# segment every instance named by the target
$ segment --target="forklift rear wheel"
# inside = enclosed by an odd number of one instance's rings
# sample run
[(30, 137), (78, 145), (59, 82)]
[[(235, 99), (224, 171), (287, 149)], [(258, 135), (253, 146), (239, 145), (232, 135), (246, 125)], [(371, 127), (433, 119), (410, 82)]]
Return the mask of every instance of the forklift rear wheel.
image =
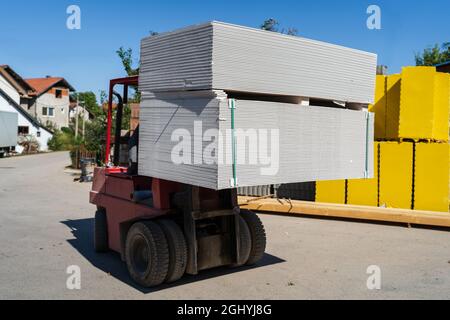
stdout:
[(107, 226), (106, 209), (100, 208), (95, 212), (94, 229), (94, 245), (95, 251), (100, 253), (108, 251), (108, 235)]
[(246, 263), (248, 265), (253, 265), (257, 263), (263, 256), (265, 251), (266, 245), (266, 235), (264, 227), (260, 219), (254, 212), (246, 210), (241, 210), (241, 215), (244, 219), (247, 224), (250, 231), (251, 237), (251, 248), (249, 258)]
[(243, 217), (240, 215), (238, 216), (239, 222), (239, 231), (240, 235), (239, 242), (239, 253), (240, 261), (237, 263), (232, 266), (234, 267), (238, 267), (246, 264), (250, 256), (251, 249), (252, 243), (251, 234), (248, 226), (246, 222)]
[(129, 273), (132, 279), (139, 284), (145, 287), (152, 287), (162, 284), (167, 276), (169, 264), (169, 251), (167, 242), (164, 234), (161, 228), (155, 223), (151, 221), (142, 221), (132, 225), (127, 235), (125, 250), (125, 258)]
[(186, 240), (183, 233), (181, 229), (174, 221), (168, 220), (159, 220), (158, 223), (165, 235), (168, 244), (169, 254), (169, 264), (168, 273), (166, 277), (165, 282), (171, 283), (176, 281), (180, 279), (184, 274), (186, 269), (187, 263), (187, 247)]

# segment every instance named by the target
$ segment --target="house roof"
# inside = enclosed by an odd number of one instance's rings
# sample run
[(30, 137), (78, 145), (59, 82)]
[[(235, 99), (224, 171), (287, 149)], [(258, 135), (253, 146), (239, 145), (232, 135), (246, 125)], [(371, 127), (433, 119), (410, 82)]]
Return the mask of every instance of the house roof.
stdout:
[(0, 74), (17, 90), (19, 94), (23, 96), (27, 96), (35, 94), (35, 91), (33, 87), (32, 87), (19, 75), (8, 65), (0, 65)]
[(64, 78), (60, 77), (47, 77), (45, 78), (39, 78), (25, 79), (25, 80), (30, 86), (34, 88), (38, 96), (42, 95), (50, 89), (55, 86), (60, 85), (67, 88), (71, 91), (75, 91), (75, 90)]
[(9, 96), (1, 87), (0, 90), (0, 96), (4, 96), (2, 97), (9, 103), (22, 115), (26, 118), (34, 125), (52, 134), (54, 133), (50, 130), (44, 127), (38, 120), (33, 117), (27, 112), (19, 105), (18, 105), (16, 101)]

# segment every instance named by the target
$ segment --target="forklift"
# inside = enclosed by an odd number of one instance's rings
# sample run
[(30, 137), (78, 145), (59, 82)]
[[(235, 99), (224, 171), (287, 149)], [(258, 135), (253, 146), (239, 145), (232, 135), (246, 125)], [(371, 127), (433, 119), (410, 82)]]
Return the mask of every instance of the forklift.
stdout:
[[(110, 80), (106, 139), (105, 166), (95, 168), (92, 189), (90, 193), (90, 203), (96, 205), (94, 236), (94, 245), (97, 252), (117, 251), (126, 263), (130, 276), (135, 282), (144, 287), (152, 287), (177, 281), (185, 274), (195, 275), (204, 270), (224, 266), (239, 267), (245, 265), (254, 265), (263, 257), (266, 246), (266, 233), (263, 225), (257, 214), (238, 208), (237, 189), (213, 190), (191, 185), (145, 176), (138, 175), (137, 165), (139, 148), (139, 129), (135, 131), (129, 142), (130, 159), (127, 166), (122, 165), (120, 160), (121, 146), (121, 132), (124, 107), (128, 105), (128, 92), (130, 87), (138, 87), (138, 76)], [(113, 96), (117, 101), (113, 159), (111, 163), (111, 136), (113, 117)], [(116, 86), (123, 86), (123, 95), (115, 91)]]

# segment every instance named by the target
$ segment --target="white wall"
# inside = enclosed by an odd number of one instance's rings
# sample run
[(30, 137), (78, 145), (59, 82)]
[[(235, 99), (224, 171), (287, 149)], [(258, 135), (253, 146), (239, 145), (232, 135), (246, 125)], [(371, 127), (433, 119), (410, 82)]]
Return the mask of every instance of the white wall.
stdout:
[(11, 98), (18, 104), (20, 104), (20, 96), (16, 89), (12, 86), (10, 84), (0, 73), (0, 88), (4, 91), (5, 91), (7, 95)]
[[(35, 103), (36, 103), (37, 116), (44, 124), (48, 121), (52, 122), (60, 129), (63, 127), (69, 127), (69, 107), (70, 103), (68, 95), (61, 98), (56, 98), (54, 93), (45, 93), (39, 97)], [(43, 116), (42, 111), (43, 107), (54, 107), (54, 116)], [(68, 89), (61, 89), (64, 90)]]
[[(48, 151), (48, 146), (47, 142), (53, 135), (41, 127), (35, 125), (12, 105), (2, 96), (0, 94), (0, 110), (2, 111), (13, 112), (18, 114), (18, 126), (29, 126), (29, 134), (33, 136), (39, 143), (40, 147), (40, 151)], [(8, 94), (13, 100), (19, 104), (20, 100), (20, 96), (16, 90), (0, 75), (0, 88)], [(24, 150), (21, 146), (17, 145), (15, 150), (20, 153)], [(38, 131), (40, 131), (40, 137), (38, 137)]]

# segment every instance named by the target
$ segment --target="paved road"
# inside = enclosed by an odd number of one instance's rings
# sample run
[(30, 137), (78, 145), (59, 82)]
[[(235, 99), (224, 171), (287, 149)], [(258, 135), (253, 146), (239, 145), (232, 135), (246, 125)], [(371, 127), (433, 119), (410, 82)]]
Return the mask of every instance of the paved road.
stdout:
[[(450, 232), (444, 230), (410, 229), (403, 226), (385, 225), (356, 222), (262, 215), (268, 234), (267, 254), (258, 267), (238, 269), (223, 268), (204, 272), (198, 277), (188, 276), (176, 284), (148, 290), (137, 287), (129, 280), (125, 266), (115, 253), (96, 255), (92, 248), (93, 207), (88, 202), (89, 184), (73, 183), (73, 177), (63, 169), (70, 163), (67, 153), (49, 154), (0, 160), (0, 299), (228, 299), (420, 299), (425, 298), (450, 299)], [(81, 290), (68, 290), (66, 286), (67, 275), (66, 270), (69, 265), (78, 265), (81, 269)], [(381, 290), (367, 290), (367, 267), (377, 265), (381, 270)]]

